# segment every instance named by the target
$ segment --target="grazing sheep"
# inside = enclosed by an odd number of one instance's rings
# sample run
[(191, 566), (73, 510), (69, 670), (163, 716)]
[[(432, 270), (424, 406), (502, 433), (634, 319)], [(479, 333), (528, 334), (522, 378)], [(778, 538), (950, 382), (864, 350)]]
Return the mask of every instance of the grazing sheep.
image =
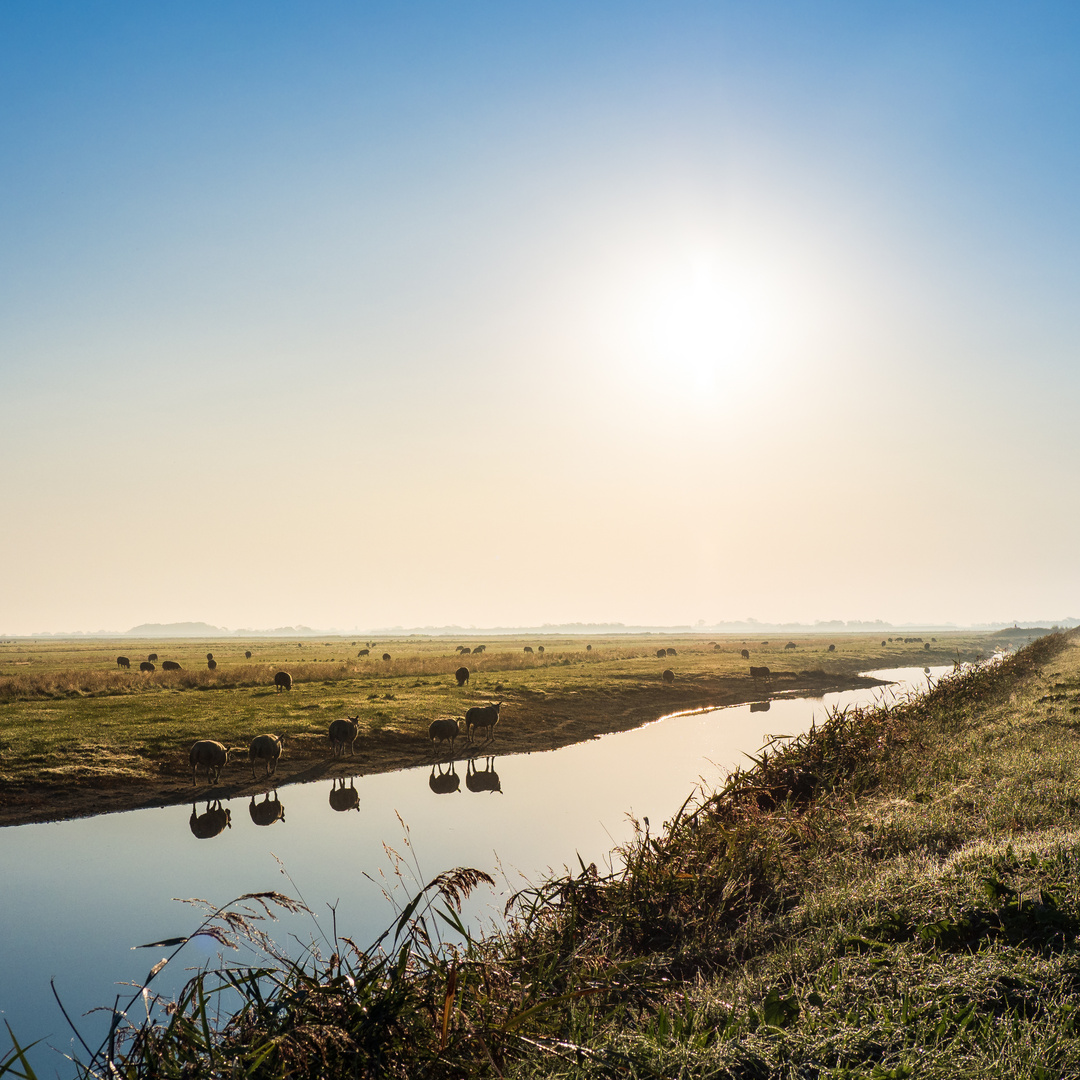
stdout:
[(223, 832), (225, 828), (231, 828), (231, 810), (222, 807), (220, 801), (216, 799), (212, 804), (208, 799), (206, 811), (202, 815), (197, 814), (196, 807), (193, 802), (192, 812), (189, 822), (190, 830), (195, 837), (201, 839), (213, 838)]
[(466, 685), (468, 683), (470, 676), (470, 671), (467, 666), (462, 666), (454, 673), (459, 687)]
[(144, 661), (140, 663), (140, 668), (139, 668), (141, 672), (153, 672), (156, 670), (155, 666), (152, 662)]
[(667, 652), (666, 654), (666, 649), (661, 648), (656, 651), (657, 658), (666, 658)]
[(354, 745), (359, 729), (359, 714), (354, 717), (349, 717), (333, 720), (330, 725), (328, 736), (332, 749), (332, 755), (336, 757), (344, 755), (346, 745), (348, 745), (350, 756), (354, 756)]
[(741, 657), (745, 660), (749, 660), (750, 656), (749, 650), (744, 648), (740, 653)]
[(454, 751), (454, 742), (460, 733), (460, 728), (456, 718), (443, 717), (437, 718), (430, 723), (428, 733), (434, 753), (436, 749), (436, 742), (449, 742), (451, 755)]
[(279, 692), (283, 689), (291, 691), (293, 683), (291, 675), (287, 672), (283, 671), (278, 671), (274, 677), (274, 684)]
[(370, 654), (370, 650), (366, 648), (358, 650), (358, 657), (365, 657)]
[(251, 659), (252, 655), (252, 651), (248, 650), (246, 651), (245, 652), (245, 659)]
[(537, 647), (537, 653), (542, 655), (545, 651), (545, 647), (541, 645)]
[(665, 669), (662, 673), (662, 678), (665, 684), (672, 685), (675, 679), (674, 672), (670, 669)]
[(163, 670), (168, 671), (177, 671), (181, 670), (181, 666), (178, 662), (167, 660), (161, 664)]
[(444, 773), (442, 764), (437, 763), (432, 766), (432, 771), (429, 777), (429, 786), (434, 793), (439, 794), (453, 793), (460, 789), (460, 778), (457, 774), (452, 760), (448, 766), (448, 771)]
[(382, 660), (385, 661), (390, 661), (391, 659), (391, 654), (387, 653), (383, 653), (385, 654), (382, 654)]
[(828, 648), (828, 652), (835, 652), (836, 648), (835, 644), (830, 644)]
[(587, 644), (586, 647), (586, 651), (592, 651), (592, 644)]
[(279, 820), (284, 821), (285, 815), (283, 805), (279, 800), (275, 789), (273, 799), (270, 798), (270, 792), (265, 793), (263, 801), (257, 804), (253, 794), (249, 804), (249, 814), (253, 823), (259, 826), (269, 826)]
[(465, 646), (459, 645), (455, 648), (455, 653), (461, 654)]
[(881, 642), (881, 647), (885, 647), (886, 646), (886, 642), (887, 641), (883, 640)]
[(129, 669), (130, 667), (130, 659), (124, 656), (118, 656), (116, 661), (118, 668)]
[(665, 650), (667, 656), (673, 656), (677, 655), (676, 649), (670, 647)]
[(792, 649), (796, 649), (797, 647), (796, 643), (790, 641), (784, 645), (785, 650)]
[[(354, 779), (350, 778), (349, 786), (345, 787), (345, 778), (341, 777), (334, 780), (332, 789), (329, 795), (329, 801), (331, 808), (335, 811), (342, 812), (354, 809), (360, 811), (360, 804), (359, 793), (356, 788)], [(341, 786), (337, 787), (340, 781)]]
[(158, 659), (158, 654), (152, 653), (147, 656), (148, 661), (152, 662), (156, 662)]
[(534, 650), (531, 646), (525, 645), (523, 651), (523, 652), (528, 654), (532, 654)]
[(488, 732), (488, 741), (493, 739), (495, 726), (499, 723), (501, 703), (473, 707), (466, 711), (465, 722), (467, 739), (471, 742), (473, 728), (486, 728)]
[(487, 791), (501, 793), (501, 784), (499, 776), (493, 767), (494, 757), (485, 757), (485, 770), (477, 771), (475, 764), (475, 758), (470, 758), (467, 766), (466, 785), (469, 790), (475, 792)]
[(763, 666), (750, 666), (750, 676), (755, 679), (768, 680), (770, 677), (770, 668)]
[(189, 752), (189, 761), (192, 768), (193, 787), (196, 783), (197, 770), (201, 765), (206, 769), (207, 783), (216, 783), (220, 776), (222, 769), (228, 762), (231, 751), (219, 742), (211, 740), (200, 740), (193, 744)]
[(486, 649), (486, 645), (482, 644), (481, 645), (475, 646), (472, 651), (474, 655), (484, 652)]
[(471, 654), (471, 649), (468, 647), (461, 647), (460, 652), (462, 656)]
[(249, 760), (251, 764), (252, 777), (255, 778), (254, 761), (259, 760), (264, 761), (265, 771), (264, 775), (269, 776), (272, 772), (276, 773), (276, 768), (285, 743), (285, 735), (267, 734), (261, 734), (252, 740), (249, 747)]
[(207, 665), (209, 670), (215, 670), (217, 666), (217, 662), (212, 658), (207, 661)]

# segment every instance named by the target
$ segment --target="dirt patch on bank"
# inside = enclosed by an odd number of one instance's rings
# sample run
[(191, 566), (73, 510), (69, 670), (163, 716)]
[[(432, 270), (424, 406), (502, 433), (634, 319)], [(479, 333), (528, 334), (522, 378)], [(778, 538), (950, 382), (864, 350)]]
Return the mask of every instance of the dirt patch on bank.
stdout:
[[(633, 729), (675, 712), (764, 700), (771, 696), (816, 696), (828, 692), (882, 685), (879, 680), (823, 674), (800, 676), (780, 674), (767, 690), (747, 678), (697, 678), (672, 685), (611, 690), (587, 690), (557, 695), (534, 691), (507, 691), (499, 723), (492, 741), (472, 747), (462, 738), (457, 741), (455, 757), (462, 760), (476, 750), (497, 756), (551, 750), (609, 733)], [(254, 782), (246, 757), (229, 763), (220, 783), (209, 789), (202, 777), (193, 789), (186, 753), (133, 760), (118, 746), (115, 771), (81, 770), (76, 760), (68, 773), (53, 771), (30, 782), (0, 783), (0, 827), (190, 802), (194, 791), (202, 798), (210, 790), (220, 799), (244, 796), (267, 787), (258, 763)], [(355, 756), (333, 760), (325, 736), (301, 735), (290, 738), (276, 772), (275, 787), (338, 776), (363, 775), (431, 764), (449, 758), (446, 750), (433, 754), (424, 723), (414, 731), (397, 729), (361, 733), (355, 745)]]

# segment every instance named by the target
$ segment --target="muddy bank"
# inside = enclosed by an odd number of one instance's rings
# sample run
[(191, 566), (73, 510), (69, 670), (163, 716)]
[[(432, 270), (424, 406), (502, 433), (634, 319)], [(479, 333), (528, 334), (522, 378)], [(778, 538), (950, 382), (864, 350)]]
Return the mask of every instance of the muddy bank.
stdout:
[[(818, 696), (824, 693), (883, 685), (879, 680), (861, 677), (780, 675), (766, 694), (748, 678), (699, 678), (666, 686), (572, 692), (563, 694), (522, 691), (508, 692), (503, 699), (502, 718), (492, 741), (482, 744), (483, 753), (497, 756), (551, 750), (605, 734), (635, 728), (675, 712), (759, 701), (770, 696)], [(186, 754), (172, 754), (145, 760), (142, 774), (97, 775), (62, 784), (9, 782), (0, 786), (0, 826), (59, 820), (90, 815), (185, 803), (212, 790), (217, 798), (245, 797), (268, 786), (257, 764), (255, 781), (246, 757), (228, 764), (219, 783), (209, 790), (202, 778), (193, 788)], [(362, 733), (355, 746), (355, 757), (333, 760), (326, 737), (307, 734), (291, 737), (271, 784), (278, 787), (336, 776), (361, 775), (429, 765), (437, 759), (426, 736), (426, 722), (409, 731), (399, 729)], [(466, 758), (475, 750), (462, 738), (457, 741), (455, 758)], [(449, 755), (444, 749), (437, 758), (445, 761)]]

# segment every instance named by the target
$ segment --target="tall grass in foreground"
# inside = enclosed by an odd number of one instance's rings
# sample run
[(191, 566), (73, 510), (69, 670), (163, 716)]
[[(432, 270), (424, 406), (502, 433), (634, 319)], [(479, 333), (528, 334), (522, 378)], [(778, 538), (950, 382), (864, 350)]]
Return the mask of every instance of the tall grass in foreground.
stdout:
[[(975, 737), (1070, 639), (1060, 635), (1040, 640), (1011, 659), (947, 678), (921, 697), (889, 706), (836, 712), (803, 736), (768, 748), (718, 790), (693, 797), (656, 834), (645, 819), (611, 874), (589, 865), (520, 892), (511, 900), (509, 930), (486, 940), (473, 940), (459, 919), (460, 900), (488, 875), (464, 868), (437, 876), (414, 896), (380, 940), (366, 950), (338, 935), (295, 962), (282, 955), (243, 911), (222, 908), (198, 928), (228, 946), (238, 934), (263, 947), (266, 964), (199, 972), (174, 1002), (160, 1002), (143, 989), (115, 1017), (108, 1040), (75, 1065), (85, 1077), (187, 1077), (734, 1076), (1080, 1075), (1080, 909), (1080, 827), (1030, 846), (998, 830), (980, 837), (969, 818), (957, 756), (960, 735)], [(27, 1078), (33, 1073), (16, 1043), (0, 1072)], [(240, 900), (263, 908), (297, 904), (277, 894), (256, 894)], [(442, 944), (439, 927), (451, 929), (457, 943)]]

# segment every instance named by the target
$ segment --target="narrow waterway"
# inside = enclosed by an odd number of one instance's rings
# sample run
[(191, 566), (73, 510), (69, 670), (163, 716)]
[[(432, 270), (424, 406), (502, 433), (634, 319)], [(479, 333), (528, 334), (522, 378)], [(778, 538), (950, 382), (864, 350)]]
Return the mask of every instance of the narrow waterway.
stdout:
[[(133, 947), (192, 932), (201, 912), (175, 899), (198, 897), (220, 905), (246, 892), (273, 890), (304, 898), (315, 915), (290, 917), (268, 927), (277, 942), (310, 941), (332, 933), (329, 905), (335, 905), (338, 931), (363, 945), (376, 939), (420, 883), (449, 868), (469, 865), (493, 874), (498, 887), (476, 892), (465, 915), (474, 933), (498, 925), (507, 897), (523, 885), (581, 861), (609, 867), (615, 847), (633, 836), (633, 819), (649, 818), (655, 832), (702, 782), (712, 789), (774, 736), (798, 735), (829, 711), (926, 688), (924, 668), (867, 673), (893, 682), (892, 687), (756, 703), (664, 718), (652, 725), (552, 751), (454, 762), (343, 781), (321, 781), (214, 804), (202, 786), (196, 804), (0, 829), (0, 1020), (8, 1021), (22, 1044), (44, 1039), (31, 1056), (41, 1075), (68, 1075), (64, 1061), (45, 1047), (76, 1053), (73, 1037), (50, 991), (50, 981), (89, 1043), (95, 1048), (109, 1025), (106, 1014), (81, 1015), (130, 996), (152, 965), (171, 950)], [(217, 945), (200, 937), (187, 946), (159, 990), (183, 983), (186, 970), (216, 959)], [(259, 957), (239, 953), (229, 959), (255, 962)], [(0, 1037), (0, 1054), (7, 1050), (6, 1031)], [(950, 668), (933, 668), (934, 680)]]

